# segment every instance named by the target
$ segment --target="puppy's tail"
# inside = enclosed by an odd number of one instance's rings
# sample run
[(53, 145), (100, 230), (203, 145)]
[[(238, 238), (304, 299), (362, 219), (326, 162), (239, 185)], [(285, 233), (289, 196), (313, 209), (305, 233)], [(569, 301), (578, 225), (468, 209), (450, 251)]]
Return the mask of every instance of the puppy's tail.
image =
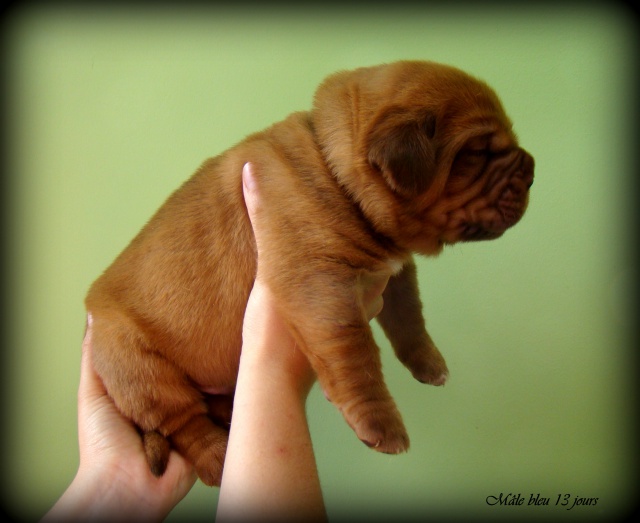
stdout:
[(170, 445), (167, 439), (158, 432), (156, 431), (149, 431), (144, 434), (143, 439), (143, 444), (146, 457), (152, 473), (157, 477), (163, 476), (168, 463), (170, 451)]

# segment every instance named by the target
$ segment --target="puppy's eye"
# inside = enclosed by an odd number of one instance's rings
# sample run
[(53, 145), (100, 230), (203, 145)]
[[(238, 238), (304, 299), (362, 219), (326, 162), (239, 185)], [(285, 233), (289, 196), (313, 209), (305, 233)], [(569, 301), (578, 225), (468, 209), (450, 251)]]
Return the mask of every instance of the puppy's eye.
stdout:
[(379, 173), (383, 172), (382, 171), (382, 169), (380, 166), (377, 162), (371, 162), (371, 165), (373, 169)]
[(470, 160), (479, 159), (485, 159), (491, 154), (489, 150), (485, 148), (480, 149), (467, 149), (463, 150), (461, 156)]
[(477, 149), (479, 150), (472, 149), (474, 150), (470, 150), (466, 151), (468, 155), (473, 156), (478, 156), (478, 157), (487, 155), (489, 151), (485, 149)]

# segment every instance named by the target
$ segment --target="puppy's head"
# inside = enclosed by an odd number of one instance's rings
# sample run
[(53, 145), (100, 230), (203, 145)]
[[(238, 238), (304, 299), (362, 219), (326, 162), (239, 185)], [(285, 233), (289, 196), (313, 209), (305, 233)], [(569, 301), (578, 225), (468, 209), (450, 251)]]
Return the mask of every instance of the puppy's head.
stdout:
[(436, 254), (446, 243), (497, 238), (521, 219), (527, 206), (529, 189), (533, 181), (533, 158), (519, 147), (510, 122), (493, 90), (484, 83), (455, 68), (429, 62), (403, 62), (339, 73), (328, 78), (316, 92), (313, 119), (318, 139), (328, 163), (339, 182), (357, 203), (377, 230), (395, 241), (399, 247), (427, 254)]

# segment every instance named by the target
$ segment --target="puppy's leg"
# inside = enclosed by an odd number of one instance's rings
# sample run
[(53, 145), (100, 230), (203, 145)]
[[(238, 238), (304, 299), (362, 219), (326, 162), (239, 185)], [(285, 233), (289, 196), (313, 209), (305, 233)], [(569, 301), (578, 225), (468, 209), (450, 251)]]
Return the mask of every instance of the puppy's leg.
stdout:
[(388, 285), (383, 294), (384, 306), (377, 319), (391, 343), (398, 358), (411, 372), (418, 381), (434, 385), (443, 385), (448, 377), (448, 370), (444, 359), (430, 337), (426, 330), (419, 293), (416, 268), (413, 258), (405, 265), (400, 273), (390, 278)]
[[(329, 400), (338, 407), (347, 422), (365, 444), (381, 452), (394, 454), (406, 451), (409, 446), (409, 439), (400, 414), (383, 378), (379, 349), (375, 342), (365, 314), (360, 305), (355, 286), (356, 275), (348, 281), (320, 281), (316, 274), (316, 278), (308, 278), (304, 295), (299, 294), (302, 287), (296, 287), (298, 292), (283, 296), (280, 302), (286, 304), (283, 310), (284, 316), (289, 320), (295, 337), (317, 374), (320, 383)], [(325, 275), (333, 271), (325, 270)]]
[(106, 389), (120, 411), (134, 422), (145, 434), (143, 441), (150, 467), (154, 474), (160, 475), (165, 471), (170, 447), (161, 440), (168, 439), (180, 454), (193, 464), (201, 480), (208, 485), (220, 485), (221, 476), (229, 431), (214, 424), (207, 415), (208, 407), (199, 391), (193, 386), (183, 372), (168, 360), (150, 349), (144, 335), (131, 319), (119, 313), (93, 311), (92, 355), (95, 369), (102, 379)]

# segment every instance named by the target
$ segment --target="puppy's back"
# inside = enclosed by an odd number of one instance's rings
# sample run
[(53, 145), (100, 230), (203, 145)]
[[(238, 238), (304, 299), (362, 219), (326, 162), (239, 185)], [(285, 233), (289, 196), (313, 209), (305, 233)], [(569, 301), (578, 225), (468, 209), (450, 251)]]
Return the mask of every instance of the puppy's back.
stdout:
[[(117, 310), (131, 318), (142, 331), (155, 351), (186, 361), (216, 361), (216, 374), (232, 373), (237, 364), (226, 356), (240, 347), (242, 314), (255, 272), (255, 250), (250, 224), (244, 210), (240, 174), (226, 157), (222, 156), (206, 161), (195, 174), (174, 192), (127, 247), (92, 286), (85, 301), (87, 309), (96, 318), (105, 312)], [(194, 370), (204, 375), (213, 371), (196, 366)], [(126, 350), (126, 347), (114, 347), (108, 350)]]

